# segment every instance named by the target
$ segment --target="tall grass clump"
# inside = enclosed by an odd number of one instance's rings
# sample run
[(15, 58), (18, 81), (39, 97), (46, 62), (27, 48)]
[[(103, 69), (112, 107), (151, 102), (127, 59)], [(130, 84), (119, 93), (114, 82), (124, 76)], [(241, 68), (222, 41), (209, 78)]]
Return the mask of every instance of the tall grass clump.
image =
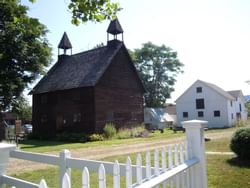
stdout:
[(105, 126), (103, 132), (104, 130), (104, 136), (108, 139), (109, 139), (113, 138), (116, 134), (117, 131), (113, 123), (107, 123)]

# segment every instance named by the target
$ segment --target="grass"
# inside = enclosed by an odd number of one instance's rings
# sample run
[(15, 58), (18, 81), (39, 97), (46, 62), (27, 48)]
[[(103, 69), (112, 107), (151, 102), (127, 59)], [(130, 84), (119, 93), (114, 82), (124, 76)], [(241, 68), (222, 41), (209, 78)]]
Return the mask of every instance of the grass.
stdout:
[(205, 142), (206, 151), (221, 152), (231, 152), (229, 145), (230, 145), (230, 139), (232, 138), (219, 138), (221, 139), (217, 139), (213, 140), (213, 139), (209, 141)]
[(41, 153), (55, 151), (60, 151), (64, 149), (76, 149), (92, 147), (96, 147), (100, 146), (105, 147), (109, 147), (113, 145), (117, 145), (135, 143), (133, 142), (141, 143), (150, 142), (155, 140), (159, 140), (183, 136), (184, 138), (184, 134), (183, 132), (173, 133), (173, 131), (165, 128), (164, 133), (160, 133), (160, 131), (155, 131), (149, 134), (149, 137), (143, 138), (140, 137), (136, 138), (120, 139), (116, 139), (101, 141), (92, 142), (80, 143), (70, 143), (54, 141), (29, 140), (23, 141), (19, 144), (20, 148), (25, 151), (34, 152), (39, 152)]
[[(229, 155), (207, 155), (208, 188), (220, 188), (222, 187), (233, 188), (250, 187), (250, 161), (240, 161), (233, 156)], [(110, 140), (102, 142), (96, 142), (81, 144), (77, 143), (73, 144), (61, 143), (56, 144), (54, 141), (53, 151), (61, 150), (63, 148), (67, 147), (71, 149), (79, 147), (92, 147), (97, 146), (100, 144), (104, 144), (105, 147), (111, 146), (113, 144), (121, 144), (135, 142), (145, 142), (145, 140), (149, 141), (161, 139), (169, 137), (183, 136), (182, 132), (175, 134), (171, 131), (166, 131), (162, 134), (157, 131), (157, 132), (151, 134), (149, 138), (143, 138), (115, 140)], [(40, 179), (43, 178), (45, 179), (49, 187), (58, 187), (58, 168), (49, 168), (45, 170), (37, 170), (32, 172), (20, 174), (13, 174), (13, 176), (36, 183), (39, 183)], [(230, 151), (229, 145), (230, 141), (230, 138), (222, 138), (220, 139), (216, 139), (206, 142), (206, 151), (226, 152)], [(81, 187), (81, 170), (72, 170), (72, 187)], [(21, 145), (28, 150), (36, 150), (45, 151), (50, 148), (51, 151), (51, 146), (45, 146), (51, 142), (46, 142), (40, 146), (38, 143), (33, 143), (35, 147), (30, 147), (30, 145)], [(102, 159), (106, 161), (112, 161), (118, 159), (120, 163), (124, 163), (126, 161), (127, 155), (120, 156), (114, 156)], [(91, 173), (91, 187), (98, 187), (97, 183), (97, 174)], [(112, 187), (112, 177), (107, 175), (107, 181), (108, 187)], [(130, 155), (134, 165), (135, 162), (136, 152)], [(223, 130), (216, 130), (222, 134), (226, 131), (232, 131), (232, 129), (227, 129)], [(121, 187), (124, 187), (124, 177), (122, 180)], [(207, 133), (215, 131), (215, 130), (210, 130), (212, 131), (207, 131)]]

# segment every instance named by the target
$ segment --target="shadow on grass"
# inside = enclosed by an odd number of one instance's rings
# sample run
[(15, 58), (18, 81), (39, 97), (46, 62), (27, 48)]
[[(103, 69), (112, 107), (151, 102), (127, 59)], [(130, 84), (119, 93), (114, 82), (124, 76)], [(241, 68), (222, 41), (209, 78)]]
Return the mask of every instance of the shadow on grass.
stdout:
[(67, 142), (53, 141), (36, 140), (35, 140), (24, 140), (22, 141), (18, 144), (23, 144), (21, 148), (23, 149), (32, 148), (44, 147), (49, 146), (57, 146), (61, 145), (68, 144)]
[(246, 160), (239, 159), (238, 157), (234, 157), (234, 158), (229, 159), (228, 158), (227, 163), (233, 166), (242, 167), (246, 168), (250, 168), (250, 159)]

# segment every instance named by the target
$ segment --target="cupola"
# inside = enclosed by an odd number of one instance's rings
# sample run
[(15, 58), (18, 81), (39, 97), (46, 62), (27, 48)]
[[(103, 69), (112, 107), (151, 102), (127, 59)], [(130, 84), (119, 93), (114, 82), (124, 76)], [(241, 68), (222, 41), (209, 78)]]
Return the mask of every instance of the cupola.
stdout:
[(67, 50), (69, 49), (71, 50), (70, 55), (72, 55), (72, 46), (70, 41), (68, 37), (66, 32), (64, 32), (64, 33), (59, 44), (58, 45), (58, 55), (62, 55), (60, 53), (60, 49), (63, 49), (63, 55), (67, 55)]
[(120, 33), (122, 36), (122, 42), (123, 40), (123, 30), (118, 20), (119, 19), (114, 19), (116, 20), (112, 20), (109, 25), (107, 31), (107, 40), (109, 43), (109, 34), (112, 34), (114, 36), (114, 40), (117, 40), (117, 37)]

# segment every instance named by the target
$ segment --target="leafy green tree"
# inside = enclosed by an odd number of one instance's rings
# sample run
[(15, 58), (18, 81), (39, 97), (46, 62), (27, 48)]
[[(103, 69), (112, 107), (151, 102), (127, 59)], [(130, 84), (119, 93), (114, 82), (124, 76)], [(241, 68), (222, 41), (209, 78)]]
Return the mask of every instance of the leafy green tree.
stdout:
[(117, 14), (121, 9), (119, 3), (112, 3), (111, 0), (71, 0), (68, 7), (72, 13), (72, 23), (76, 25), (78, 25), (82, 22), (84, 23), (88, 21), (100, 22), (104, 20), (110, 20), (115, 18)]
[(177, 58), (177, 52), (173, 51), (170, 47), (166, 47), (165, 45), (158, 46), (150, 42), (148, 42), (143, 44), (141, 49), (136, 49), (130, 52), (134, 61), (140, 77), (143, 83), (146, 90), (145, 101), (147, 107), (163, 107), (167, 98), (169, 98), (171, 94), (174, 90), (174, 85), (176, 81), (176, 77), (178, 73), (182, 73), (182, 67), (184, 66)]
[(47, 28), (37, 20), (39, 19), (32, 18), (27, 15), (28, 7), (21, 5), (19, 0), (0, 0), (0, 94), (1, 98), (0, 105), (0, 111), (5, 110), (10, 107), (13, 101), (20, 96), (24, 89), (37, 78), (40, 74), (44, 73), (44, 68), (49, 65), (51, 58), (51, 49), (46, 38)]
[(31, 121), (32, 119), (32, 108), (28, 101), (27, 100), (27, 99), (22, 96), (21, 96), (14, 100), (14, 101), (12, 105), (12, 111), (18, 118), (19, 119), (23, 120), (24, 121)]
[(247, 101), (245, 104), (245, 106), (247, 110), (248, 114), (248, 118), (250, 115), (250, 101)]

